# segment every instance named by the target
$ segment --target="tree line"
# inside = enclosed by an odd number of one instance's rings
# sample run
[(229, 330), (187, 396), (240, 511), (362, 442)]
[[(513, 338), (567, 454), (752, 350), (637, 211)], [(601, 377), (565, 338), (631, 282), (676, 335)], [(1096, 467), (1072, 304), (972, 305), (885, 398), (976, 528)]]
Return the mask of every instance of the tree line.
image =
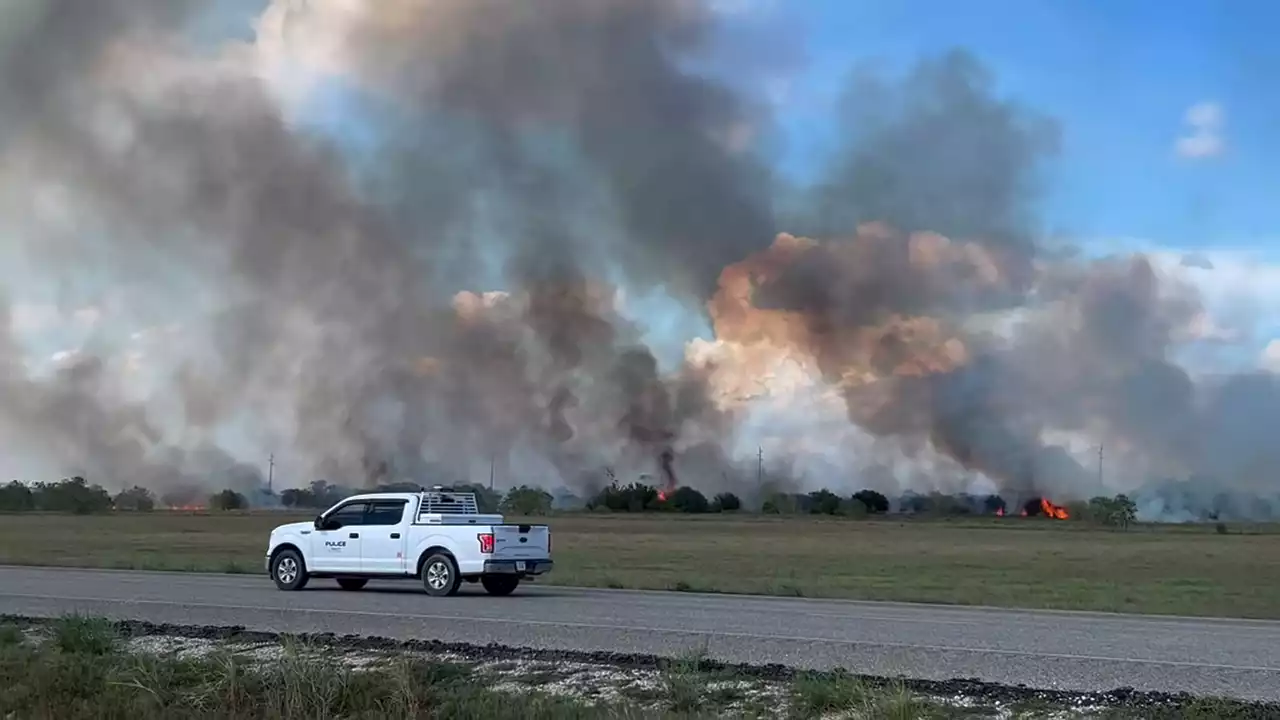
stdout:
[[(190, 491), (168, 497), (137, 486), (113, 494), (79, 476), (52, 482), (40, 482), (29, 485), (16, 481), (0, 487), (0, 512), (40, 511), (85, 514), (110, 511), (148, 512), (163, 507), (197, 507), (223, 511), (246, 509), (252, 504), (244, 494), (228, 488), (202, 498), (192, 498)], [(865, 489), (847, 496), (823, 489), (806, 493), (765, 491), (756, 511), (768, 515), (824, 515), (856, 518), (897, 513), (945, 517), (1012, 513), (999, 495), (904, 494), (894, 501), (879, 491)], [(729, 513), (745, 510), (740, 496), (724, 491), (709, 498), (694, 487), (682, 486), (666, 494), (655, 486), (637, 482), (629, 484), (611, 483), (586, 500), (582, 507), (587, 511), (636, 513), (669, 512), (690, 514)], [(523, 485), (502, 493), (478, 484), (453, 485), (451, 490), (475, 493), (480, 512), (532, 516), (551, 513), (555, 499), (542, 488)], [(1136, 504), (1124, 494), (1068, 504), (1071, 518), (1125, 528), (1136, 519)], [(370, 491), (341, 487), (321, 480), (304, 487), (281, 491), (278, 502), (286, 508), (323, 510), (356, 493)], [(380, 485), (373, 492), (416, 492), (424, 489), (417, 484)]]

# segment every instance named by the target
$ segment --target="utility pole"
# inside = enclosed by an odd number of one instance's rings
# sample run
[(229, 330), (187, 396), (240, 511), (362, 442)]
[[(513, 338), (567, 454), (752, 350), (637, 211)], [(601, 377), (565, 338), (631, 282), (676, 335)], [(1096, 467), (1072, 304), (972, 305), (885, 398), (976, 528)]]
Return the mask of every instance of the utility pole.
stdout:
[(763, 453), (762, 446), (758, 446), (757, 465), (757, 482), (758, 490), (763, 490), (763, 482), (762, 463)]
[(491, 462), (489, 484), (489, 489), (492, 491), (494, 488), (494, 477), (495, 457), (491, 452)]
[(1099, 445), (1098, 452), (1098, 483), (1099, 491), (1101, 491), (1103, 484), (1103, 472), (1104, 450), (1104, 443)]
[(267, 490), (269, 495), (273, 495), (274, 463), (274, 453), (269, 454), (269, 465), (268, 486)]

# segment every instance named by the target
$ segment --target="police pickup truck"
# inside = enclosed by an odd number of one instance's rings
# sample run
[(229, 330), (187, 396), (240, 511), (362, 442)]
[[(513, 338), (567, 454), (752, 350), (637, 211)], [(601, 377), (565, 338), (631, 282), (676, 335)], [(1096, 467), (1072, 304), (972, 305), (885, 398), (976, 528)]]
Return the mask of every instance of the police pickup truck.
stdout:
[(510, 595), (523, 580), (552, 570), (550, 529), (545, 525), (505, 524), (502, 514), (479, 514), (475, 494), (437, 489), (419, 493), (379, 493), (358, 495), (344, 499), (311, 521), (281, 525), (271, 532), (265, 566), (279, 590), (301, 590), (313, 578), (334, 578), (343, 590), (361, 590), (370, 579), (419, 579), (430, 596), (454, 596), (463, 581), (480, 583), (491, 595)]

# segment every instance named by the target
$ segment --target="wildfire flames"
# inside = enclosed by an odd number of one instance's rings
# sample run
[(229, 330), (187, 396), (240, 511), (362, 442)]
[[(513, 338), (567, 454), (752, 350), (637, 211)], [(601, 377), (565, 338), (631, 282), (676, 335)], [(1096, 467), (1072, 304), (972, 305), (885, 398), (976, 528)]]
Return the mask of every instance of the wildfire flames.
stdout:
[(1069, 519), (1069, 514), (1065, 507), (1058, 506), (1046, 499), (1042, 498), (1040, 501), (1042, 513), (1048, 517), (1059, 519)]
[[(1022, 517), (1035, 516), (1042, 516), (1054, 519), (1063, 520), (1069, 519), (1070, 515), (1069, 511), (1064, 507), (1056, 504), (1044, 497), (1029, 500), (1023, 507), (1020, 513)], [(996, 513), (1002, 515), (1003, 512)]]

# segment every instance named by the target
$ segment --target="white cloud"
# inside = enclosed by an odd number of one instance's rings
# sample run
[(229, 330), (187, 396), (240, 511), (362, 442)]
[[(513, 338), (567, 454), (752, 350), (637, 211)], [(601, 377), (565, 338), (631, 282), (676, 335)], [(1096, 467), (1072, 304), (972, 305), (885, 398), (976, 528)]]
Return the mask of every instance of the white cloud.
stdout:
[(1221, 154), (1225, 147), (1223, 132), (1225, 124), (1225, 110), (1216, 102), (1204, 101), (1191, 106), (1186, 112), (1183, 120), (1186, 130), (1175, 142), (1175, 151), (1179, 156), (1190, 159), (1205, 159), (1215, 157)]
[(1262, 351), (1259, 364), (1264, 369), (1274, 373), (1280, 373), (1280, 339), (1272, 339), (1265, 347)]

